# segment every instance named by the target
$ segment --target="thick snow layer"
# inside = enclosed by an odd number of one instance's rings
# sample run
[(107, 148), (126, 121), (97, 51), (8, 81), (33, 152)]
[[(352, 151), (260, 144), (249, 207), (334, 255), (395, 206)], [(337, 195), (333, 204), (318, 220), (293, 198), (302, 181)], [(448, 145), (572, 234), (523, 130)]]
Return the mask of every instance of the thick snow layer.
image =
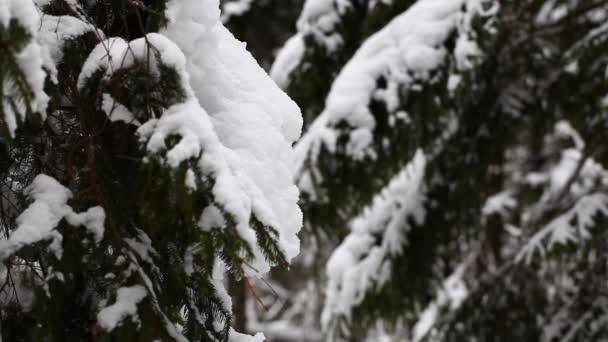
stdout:
[[(349, 319), (352, 309), (362, 302), (367, 292), (381, 287), (390, 276), (390, 258), (401, 254), (403, 246), (407, 243), (406, 235), (410, 228), (409, 218), (413, 218), (418, 223), (422, 223), (425, 218), (423, 177), (425, 173), (426, 159), (422, 152), (418, 151), (411, 162), (389, 184), (374, 200), (371, 206), (364, 211), (362, 215), (353, 220), (351, 224), (351, 232), (331, 256), (327, 264), (328, 287), (326, 301), (321, 319), (324, 327), (328, 326), (336, 315), (341, 315)], [(378, 236), (382, 237), (380, 243), (376, 242)]]
[(26, 196), (34, 201), (16, 220), (18, 227), (7, 240), (0, 240), (0, 262), (4, 260), (24, 247), (42, 241), (51, 241), (49, 248), (58, 259), (62, 257), (62, 235), (55, 228), (64, 217), (71, 226), (84, 226), (94, 237), (95, 242), (100, 242), (103, 237), (104, 230), (105, 212), (101, 207), (94, 207), (85, 212), (77, 214), (66, 202), (72, 197), (71, 191), (60, 184), (55, 179), (40, 173), (25, 190)]
[[(171, 0), (168, 5), (167, 13), (170, 21), (163, 34), (171, 39), (185, 55), (188, 80), (195, 97), (189, 101), (191, 107), (195, 100), (200, 111), (206, 112), (211, 120), (204, 129), (216, 133), (218, 139), (216, 152), (205, 149), (201, 167), (223, 160), (221, 169), (217, 167), (213, 174), (218, 178), (213, 191), (218, 202), (237, 218), (241, 234), (249, 241), (256, 239), (249, 225), (251, 216), (255, 215), (262, 223), (274, 227), (279, 233), (279, 245), (289, 260), (299, 253), (299, 240), (296, 235), (302, 224), (302, 214), (297, 204), (299, 193), (293, 182), (294, 160), (291, 144), (300, 137), (302, 118), (298, 106), (274, 83), (246, 50), (244, 44), (235, 39), (229, 31), (221, 24), (218, 0)], [(269, 269), (258, 249), (259, 258), (253, 266), (263, 272)], [(210, 140), (209, 135), (198, 129), (194, 134), (201, 139)], [(195, 152), (184, 149), (185, 154)], [(190, 114), (197, 120), (199, 115)]]
[(417, 82), (428, 81), (431, 72), (445, 64), (449, 51), (443, 46), (450, 34), (457, 32), (459, 37), (453, 58), (457, 61), (457, 65), (464, 68), (471, 65), (470, 59), (480, 53), (475, 43), (469, 39), (472, 30), (471, 23), (473, 17), (480, 15), (492, 15), (494, 10), (483, 10), (480, 0), (420, 0), (364, 42), (349, 62), (344, 67), (334, 82), (327, 98), (325, 108), (296, 147), (298, 169), (310, 157), (313, 163), (322, 143), (331, 151), (334, 150), (338, 132), (333, 128), (341, 122), (346, 122), (352, 129), (345, 151), (354, 158), (360, 158), (373, 152), (369, 150), (376, 122), (368, 107), (377, 90), (377, 80), (383, 77), (387, 80), (387, 89), (394, 93), (384, 92), (388, 104), (394, 103), (399, 89), (407, 88)]
[[(302, 214), (297, 204), (299, 193), (293, 182), (293, 153), (291, 145), (300, 135), (302, 120), (299, 108), (268, 76), (245, 49), (243, 44), (235, 39), (219, 22), (218, 0), (193, 1), (170, 1), (166, 12), (171, 21), (162, 35), (153, 33), (129, 43), (119, 38), (111, 38), (102, 42), (91, 52), (79, 76), (78, 87), (82, 88), (89, 77), (100, 69), (108, 79), (116, 70), (127, 67), (138, 61), (147, 61), (148, 41), (161, 59), (151, 58), (151, 72), (157, 72), (159, 62), (173, 67), (180, 76), (187, 99), (168, 108), (160, 118), (143, 123), (138, 130), (140, 139), (150, 153), (157, 153), (167, 149), (165, 142), (170, 135), (181, 136), (179, 143), (167, 150), (165, 162), (172, 168), (187, 160), (196, 159), (202, 154), (198, 167), (201, 175), (215, 179), (213, 191), (215, 201), (234, 218), (239, 235), (252, 246), (256, 259), (251, 264), (262, 273), (271, 269), (257, 245), (256, 234), (250, 224), (252, 216), (279, 231), (279, 246), (289, 261), (299, 253), (299, 240), (296, 235), (302, 224)], [(117, 105), (106, 96), (103, 103), (106, 112)], [(197, 183), (192, 179), (187, 179), (190, 186)], [(124, 110), (120, 118), (130, 116)]]
[(97, 321), (100, 327), (107, 331), (111, 331), (119, 325), (121, 321), (130, 316), (134, 322), (138, 322), (137, 309), (137, 304), (147, 296), (147, 291), (142, 285), (136, 285), (131, 287), (123, 287), (118, 289), (117, 294), (116, 302), (100, 311), (97, 316)]
[[(36, 40), (39, 21), (39, 16), (34, 3), (30, 0), (0, 0), (0, 25), (7, 27), (13, 19), (28, 32), (32, 38), (21, 50), (16, 52), (14, 56), (20, 69), (24, 74), (29, 87), (33, 93), (33, 98), (28, 105), (30, 106), (33, 112), (37, 112), (42, 115), (43, 119), (46, 118), (46, 110), (48, 102), (48, 97), (44, 91), (44, 83), (47, 75), (43, 68), (48, 64), (48, 52), (45, 47), (40, 45)], [(7, 125), (10, 135), (14, 136), (18, 121), (24, 120), (26, 112), (26, 107), (24, 103), (17, 102), (17, 111), (15, 111), (8, 101), (3, 100), (0, 104), (3, 108), (5, 115), (4, 119)], [(15, 96), (16, 89), (9, 79), (4, 78), (1, 85), (3, 94), (5, 98)]]
[[(159, 74), (159, 63), (172, 67), (187, 80), (187, 75), (184, 68), (185, 62), (185, 58), (177, 46), (165, 37), (157, 33), (150, 33), (145, 38), (141, 38), (128, 42), (121, 38), (109, 38), (99, 43), (92, 51), (89, 55), (82, 68), (78, 78), (77, 85), (78, 89), (82, 89), (88, 79), (97, 71), (102, 70), (106, 79), (112, 76), (117, 70), (131, 66), (137, 61), (144, 61), (150, 65), (150, 71), (155, 74)], [(160, 57), (160, 61), (154, 58), (148, 58), (148, 54), (155, 55), (157, 52)], [(148, 42), (153, 48), (149, 49)], [(186, 91), (191, 90), (186, 87)], [(191, 95), (190, 91), (187, 95)]]
[(305, 50), (305, 45), (302, 33), (298, 33), (290, 38), (279, 52), (274, 62), (270, 71), (270, 76), (277, 84), (277, 85), (283, 89), (287, 88), (289, 82), (289, 78), (291, 74), (300, 64), (304, 56)]

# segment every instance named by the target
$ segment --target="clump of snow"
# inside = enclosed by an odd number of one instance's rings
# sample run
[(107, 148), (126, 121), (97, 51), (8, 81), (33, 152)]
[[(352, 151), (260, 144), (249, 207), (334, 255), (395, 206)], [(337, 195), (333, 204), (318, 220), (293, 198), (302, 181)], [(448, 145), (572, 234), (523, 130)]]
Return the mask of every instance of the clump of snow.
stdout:
[(40, 22), (37, 28), (37, 40), (43, 45), (48, 48), (51, 57), (55, 64), (60, 63), (63, 57), (63, 49), (66, 41), (83, 35), (89, 32), (93, 32), (100, 37), (104, 37), (104, 33), (93, 25), (73, 16), (54, 16), (45, 14), (40, 17)]
[(199, 223), (199, 227), (204, 230), (208, 230), (215, 227), (220, 228), (224, 227), (226, 224), (224, 217), (219, 209), (216, 205), (211, 205), (205, 208), (203, 212)]
[(76, 213), (70, 210), (65, 217), (68, 223), (73, 226), (83, 226), (87, 228), (87, 230), (93, 234), (95, 242), (98, 243), (103, 239), (104, 231), (105, 231), (104, 224), (106, 216), (104, 209), (98, 206), (90, 208), (85, 212), (81, 213)]
[[(168, 3), (167, 13), (170, 21), (163, 34), (171, 39), (185, 55), (185, 72), (188, 76), (187, 81), (194, 95), (185, 105), (189, 108), (172, 108), (168, 111), (176, 114), (163, 115), (157, 124), (156, 130), (181, 130), (183, 143), (178, 144), (180, 156), (176, 160), (196, 153), (195, 141), (205, 147), (200, 166), (205, 176), (211, 174), (217, 179), (213, 191), (216, 201), (236, 219), (237, 229), (258, 255), (253, 266), (262, 273), (270, 269), (255, 242), (255, 235), (249, 224), (252, 215), (266, 225), (274, 227), (279, 233), (279, 246), (289, 260), (299, 253), (299, 240), (296, 235), (302, 224), (302, 214), (297, 204), (299, 193), (293, 182), (294, 166), (294, 157), (291, 144), (301, 136), (302, 118), (298, 106), (273, 82), (245, 48), (221, 23), (218, 0), (197, 1), (193, 0), (179, 1), (173, 0)], [(160, 140), (152, 136), (151, 144)], [(177, 119), (177, 112), (183, 117)]]
[(196, 177), (196, 176), (193, 170), (189, 168), (186, 173), (185, 182), (185, 186), (186, 184), (187, 188), (193, 191), (197, 190)]
[(235, 0), (228, 2), (224, 2), (222, 8), (221, 21), (224, 23), (228, 22), (232, 17), (236, 17), (241, 16), (246, 13), (251, 9), (252, 4), (254, 0)]
[(103, 41), (98, 44), (89, 55), (83, 66), (77, 82), (78, 90), (82, 89), (88, 79), (98, 70), (103, 70), (105, 79), (111, 77), (115, 71), (132, 66), (135, 63), (144, 61), (148, 64), (148, 55), (160, 56), (160, 58), (149, 58), (150, 73), (159, 75), (159, 63), (175, 68), (180, 75), (186, 75), (184, 70), (185, 58), (179, 49), (172, 42), (162, 35), (157, 33), (149, 33), (145, 38), (141, 38), (128, 42), (121, 38), (110, 38)]
[(572, 139), (575, 145), (576, 149), (582, 150), (585, 146), (585, 143), (579, 133), (572, 126), (567, 120), (561, 120), (556, 123), (555, 128), (555, 132), (557, 136), (562, 137), (567, 137)]
[[(410, 228), (409, 217), (419, 224), (423, 222), (425, 216), (423, 179), (426, 166), (426, 158), (420, 149), (411, 161), (374, 200), (372, 205), (351, 223), (351, 232), (331, 256), (327, 264), (328, 287), (326, 301), (322, 315), (322, 326), (327, 327), (335, 316), (340, 315), (349, 319), (352, 309), (363, 301), (367, 291), (380, 288), (390, 276), (390, 258), (401, 254), (403, 246), (407, 243), (406, 235)], [(379, 245), (377, 241), (377, 236), (381, 237)]]
[(303, 59), (305, 51), (305, 40), (312, 37), (316, 43), (325, 48), (329, 52), (334, 52), (344, 43), (340, 33), (337, 29), (343, 15), (352, 8), (351, 0), (306, 0), (297, 23), (297, 31), (295, 35), (291, 37), (279, 51), (273, 64), (270, 73), (272, 79), (283, 89), (287, 87), (290, 75), (300, 64)]
[[(32, 37), (28, 43), (18, 51), (15, 51), (14, 57), (20, 69), (24, 74), (27, 84), (30, 88), (33, 94), (31, 101), (27, 104), (33, 112), (41, 113), (43, 119), (46, 118), (46, 110), (49, 98), (44, 91), (44, 83), (47, 75), (43, 68), (48, 65), (48, 52), (45, 47), (41, 45), (36, 41), (39, 21), (39, 16), (34, 3), (30, 0), (0, 0), (0, 25), (8, 27), (11, 21), (15, 20)], [(18, 121), (25, 120), (26, 108), (26, 104), (21, 101), (16, 101), (16, 111), (8, 100), (3, 100), (0, 104), (3, 108), (5, 115), (4, 119), (10, 135), (14, 137)], [(11, 98), (19, 98), (19, 94), (14, 93), (19, 90), (11, 84), (9, 79), (4, 78), (1, 85), (4, 99)]]
[(141, 124), (129, 110), (124, 106), (118, 102), (108, 94), (104, 93), (102, 96), (102, 109), (108, 117), (112, 122), (120, 121), (124, 122), (128, 124), (133, 124), (139, 127)]
[(146, 289), (140, 285), (136, 285), (131, 287), (123, 287), (118, 289), (117, 294), (116, 302), (113, 304), (104, 308), (98, 313), (97, 318), (98, 325), (103, 329), (109, 332), (111, 331), (119, 325), (121, 321), (130, 316), (134, 322), (138, 322), (137, 309), (137, 304), (143, 300), (147, 295)]
[(271, 68), (270, 73), (271, 78), (276, 82), (278, 86), (285, 90), (288, 85), (290, 75), (300, 64), (304, 56), (305, 50), (305, 45), (302, 33), (298, 33), (290, 38), (280, 50)]
[(316, 41), (326, 48), (330, 52), (335, 51), (343, 42), (342, 38), (338, 32), (336, 32), (336, 28), (340, 21), (342, 16), (352, 7), (351, 0), (307, 0), (305, 3), (299, 19), (297, 23), (298, 33), (304, 36), (310, 36), (314, 37)]
[(72, 195), (71, 191), (47, 175), (39, 174), (25, 190), (25, 194), (34, 201), (16, 220), (18, 227), (7, 240), (0, 240), (0, 262), (6, 259), (24, 247), (42, 241), (51, 241), (49, 248), (58, 259), (62, 257), (62, 235), (55, 229), (61, 220), (65, 218), (70, 225), (86, 227), (94, 236), (95, 242), (99, 243), (103, 237), (104, 230), (105, 212), (101, 207), (94, 207), (83, 213), (75, 213), (67, 203)]

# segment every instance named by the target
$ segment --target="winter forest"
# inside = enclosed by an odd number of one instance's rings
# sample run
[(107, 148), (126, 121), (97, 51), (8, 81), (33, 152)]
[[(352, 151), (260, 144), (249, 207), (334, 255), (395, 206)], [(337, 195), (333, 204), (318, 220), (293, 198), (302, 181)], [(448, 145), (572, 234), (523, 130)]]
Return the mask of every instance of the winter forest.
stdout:
[(263, 342), (608, 341), (608, 163), (608, 77), (608, 0), (0, 0), (0, 342)]

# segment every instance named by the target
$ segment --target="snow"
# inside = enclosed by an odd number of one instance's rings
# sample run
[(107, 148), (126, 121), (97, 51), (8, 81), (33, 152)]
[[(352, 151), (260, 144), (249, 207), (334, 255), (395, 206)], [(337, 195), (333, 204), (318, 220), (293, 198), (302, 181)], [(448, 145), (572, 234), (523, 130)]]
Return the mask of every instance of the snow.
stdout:
[[(236, 218), (237, 228), (244, 239), (249, 242), (257, 256), (252, 265), (262, 273), (270, 270), (255, 242), (255, 235), (249, 224), (252, 214), (264, 224), (274, 227), (279, 233), (279, 246), (289, 261), (299, 253), (299, 240), (296, 235), (302, 224), (302, 214), (297, 204), (299, 193), (293, 182), (294, 158), (291, 144), (301, 136), (302, 118), (298, 106), (274, 83), (246, 50), (244, 44), (235, 39), (220, 21), (218, 0), (197, 1), (193, 0), (179, 1), (173, 0), (168, 3), (167, 13), (170, 20), (163, 34), (171, 39), (183, 53), (186, 59), (185, 68), (194, 96), (184, 105), (188, 108), (171, 108), (158, 122), (157, 130), (175, 130), (185, 119), (189, 124), (179, 127), (186, 135), (178, 146), (180, 151), (170, 151), (167, 156), (175, 162), (196, 152), (196, 138), (201, 146), (205, 146), (200, 166), (205, 175), (212, 174), (217, 178), (213, 192), (218, 203)], [(150, 143), (157, 143), (160, 139), (153, 136)], [(179, 112), (182, 118), (169, 120)], [(201, 116), (210, 118), (202, 121)]]
[[(271, 80), (236, 39), (219, 23), (219, 13), (208, 11), (198, 2), (170, 2), (167, 11), (172, 19), (163, 35), (153, 33), (129, 43), (119, 38), (111, 38), (99, 44), (87, 59), (78, 80), (79, 89), (98, 70), (102, 70), (106, 78), (110, 77), (115, 71), (146, 59), (149, 50), (146, 41), (152, 45), (160, 60), (152, 59), (151, 72), (157, 72), (159, 63), (172, 66), (180, 76), (187, 99), (168, 108), (160, 118), (143, 123), (138, 130), (140, 140), (152, 155), (168, 149), (164, 141), (171, 135), (181, 136), (181, 141), (166, 152), (165, 163), (174, 169), (187, 160), (200, 158), (198, 165), (201, 176), (214, 178), (213, 194), (217, 203), (235, 219), (238, 232), (253, 248), (257, 258), (254, 262), (255, 268), (264, 272), (270, 269), (257, 245), (256, 235), (250, 224), (252, 214), (262, 222), (279, 230), (279, 245), (289, 260), (299, 253), (299, 240), (296, 235), (301, 226), (302, 214), (297, 204), (299, 192), (293, 183), (293, 152), (290, 144), (299, 137), (302, 121), (299, 109)], [(112, 118), (118, 112), (118, 119), (130, 120), (131, 115), (108, 97), (104, 97), (104, 109), (108, 112), (113, 108)], [(218, 6), (217, 1), (207, 2), (207, 6)], [(190, 172), (189, 185), (196, 184)], [(199, 54), (202, 47), (210, 53)]]
[(90, 208), (85, 212), (77, 214), (70, 210), (65, 217), (68, 223), (73, 226), (83, 226), (87, 228), (87, 230), (93, 234), (95, 242), (98, 243), (103, 239), (104, 231), (104, 224), (106, 216), (104, 209), (98, 206)]
[(153, 262), (152, 256), (158, 256), (159, 254), (152, 245), (152, 241), (143, 230), (137, 229), (138, 235), (138, 239), (132, 239), (128, 238), (124, 239), (125, 243), (131, 248), (131, 250), (135, 251), (140, 258), (144, 261), (151, 265), (154, 265), (154, 260)]
[(231, 18), (237, 16), (241, 16), (250, 10), (254, 0), (234, 0), (236, 1), (224, 2), (222, 8), (221, 21), (224, 23), (228, 22)]
[(555, 128), (555, 132), (557, 136), (571, 138), (575, 145), (576, 149), (581, 150), (585, 148), (585, 143), (580, 135), (571, 125), (567, 120), (561, 120), (556, 123)]
[(77, 87), (80, 91), (84, 86), (86, 81), (98, 70), (106, 70), (105, 75), (106, 78), (112, 75), (114, 69), (118, 69), (121, 67), (121, 63), (128, 63), (125, 59), (127, 57), (126, 53), (128, 45), (124, 39), (120, 38), (109, 38), (100, 43), (91, 51), (80, 72), (77, 83)]
[[(141, 38), (128, 42), (121, 38), (110, 38), (101, 42), (92, 50), (84, 64), (78, 79), (77, 85), (78, 89), (82, 89), (88, 79), (98, 70), (103, 70), (105, 79), (110, 78), (116, 70), (132, 66), (137, 61), (144, 61), (148, 62), (147, 58), (150, 53), (155, 56), (160, 56), (160, 61), (155, 58), (150, 58), (150, 71), (154, 74), (158, 74), (159, 63), (175, 68), (178, 74), (184, 75), (187, 80), (184, 68), (185, 62), (185, 58), (178, 48), (169, 40), (160, 34), (156, 33), (149, 33), (145, 38)], [(149, 48), (148, 42), (152, 48)]]
[(129, 124), (133, 124), (137, 126), (141, 125), (139, 121), (135, 117), (127, 108), (115, 100), (110, 94), (104, 93), (102, 96), (102, 109), (108, 117), (112, 122), (120, 121)]
[[(4, 284), (10, 280), (12, 291), (0, 291), (0, 307), (5, 308), (12, 304), (13, 305), (17, 304), (23, 312), (31, 312), (36, 301), (36, 295), (35, 290), (31, 287), (33, 281), (36, 285), (40, 283), (40, 279), (36, 276), (31, 268), (24, 265), (13, 264), (10, 270), (10, 278), (8, 278), (9, 274), (3, 263), (0, 263), (0, 281)], [(0, 324), (0, 336), (2, 331), (2, 327)]]
[[(411, 227), (408, 218), (413, 218), (416, 223), (421, 224), (425, 218), (423, 177), (425, 173), (426, 159), (423, 153), (419, 150), (408, 165), (404, 168), (374, 200), (372, 205), (350, 223), (351, 232), (336, 249), (327, 262), (326, 271), (328, 279), (326, 300), (321, 319), (323, 327), (327, 327), (334, 315), (343, 315), (349, 320), (351, 309), (362, 302), (367, 291), (380, 288), (389, 277), (390, 273), (389, 263), (391, 258), (400, 254), (403, 246), (407, 241), (405, 236)], [(381, 242), (377, 244), (377, 236), (381, 236)]]
[(317, 42), (323, 46), (330, 52), (336, 51), (339, 46), (343, 43), (341, 36), (336, 30), (338, 24), (340, 23), (341, 17), (348, 9), (352, 7), (350, 0), (307, 0), (304, 4), (303, 9), (297, 23), (298, 34), (305, 36), (312, 36)]
[(233, 304), (232, 299), (224, 285), (225, 281), (226, 266), (222, 260), (218, 257), (215, 258), (212, 272), (211, 281), (213, 284), (216, 291), (216, 294), (219, 298), (224, 310), (228, 312), (232, 312), (232, 308)]
[(487, 217), (494, 214), (499, 214), (504, 217), (508, 214), (509, 210), (513, 209), (517, 206), (517, 202), (512, 193), (506, 191), (494, 195), (488, 198), (482, 209), (482, 213), (484, 217)]
[(529, 264), (537, 252), (542, 256), (555, 247), (555, 245), (564, 245), (571, 242), (576, 243), (591, 239), (591, 234), (589, 229), (593, 227), (595, 222), (594, 218), (599, 214), (608, 216), (608, 195), (601, 193), (595, 193), (585, 196), (579, 199), (570, 210), (552, 220), (543, 228), (531, 237), (516, 256), (518, 262), (524, 261)]
[(459, 308), (468, 296), (468, 289), (462, 278), (468, 265), (463, 263), (443, 282), (442, 286), (438, 291), (435, 300), (430, 303), (421, 314), (413, 329), (413, 335), (412, 342), (418, 342), (423, 340), (430, 331), (437, 321), (442, 310), (447, 308), (452, 311)]
[(197, 190), (196, 180), (196, 176), (193, 170), (192, 169), (188, 169), (186, 173), (185, 183), (188, 189), (192, 190), (193, 191)]
[(40, 17), (40, 22), (37, 27), (37, 40), (48, 49), (53, 61), (57, 65), (63, 58), (63, 49), (66, 41), (83, 35), (89, 32), (92, 32), (101, 37), (105, 37), (103, 31), (97, 29), (92, 25), (78, 18), (71, 16), (54, 16), (45, 14)]
[(265, 338), (264, 334), (260, 333), (255, 334), (257, 335), (252, 336), (240, 333), (231, 328), (228, 340), (228, 342), (264, 342)]
[(270, 71), (270, 76), (282, 89), (286, 89), (289, 83), (289, 79), (291, 74), (300, 64), (304, 56), (305, 50), (305, 45), (302, 33), (298, 33), (290, 38), (280, 50), (274, 62)]
[(575, 172), (579, 163), (581, 158), (583, 157), (580, 151), (576, 149), (567, 149), (562, 152), (562, 157), (557, 165), (549, 172), (548, 177), (549, 175), (550, 191), (554, 194), (559, 194), (566, 185)]
[(200, 228), (204, 230), (208, 230), (212, 228), (223, 228), (226, 224), (224, 217), (219, 209), (216, 205), (211, 205), (206, 207), (203, 212), (201, 216), (200, 222), (198, 224)]
[(200, 244), (196, 243), (196, 244), (189, 246), (186, 251), (184, 255), (184, 269), (185, 273), (189, 276), (193, 274), (195, 270), (194, 265), (194, 255), (200, 251)]
[[(27, 83), (33, 93), (33, 97), (29, 104), (33, 112), (41, 113), (43, 119), (46, 119), (46, 110), (49, 98), (44, 91), (44, 83), (47, 75), (43, 68), (48, 65), (48, 51), (36, 41), (37, 32), (39, 21), (39, 16), (34, 3), (30, 0), (0, 0), (0, 25), (7, 27), (13, 19), (30, 34), (32, 38), (27, 44), (14, 54), (15, 59), (20, 69), (24, 74)], [(5, 115), (4, 119), (9, 131), (10, 136), (14, 137), (18, 121), (24, 121), (26, 112), (26, 105), (21, 101), (16, 102), (16, 112), (7, 100), (3, 100), (0, 104), (3, 108)], [(18, 91), (5, 77), (1, 85), (4, 98), (10, 98), (16, 96), (15, 92)]]
[[(472, 34), (472, 18), (479, 16), (488, 16), (495, 13), (495, 9), (484, 10), (478, 0), (420, 0), (364, 42), (352, 58), (341, 71), (332, 86), (323, 111), (318, 117), (296, 147), (297, 154), (298, 174), (308, 158), (314, 164), (321, 145), (325, 146), (329, 151), (334, 151), (339, 132), (335, 127), (343, 122), (352, 128), (346, 147), (346, 154), (356, 159), (375, 155), (370, 147), (376, 122), (369, 108), (370, 101), (377, 95), (377, 80), (382, 77), (387, 80), (388, 88), (382, 95), (392, 107), (396, 107), (394, 99), (398, 98), (397, 92), (401, 89), (417, 86), (421, 82), (429, 82), (430, 72), (445, 64), (449, 55), (444, 43), (452, 33), (457, 32), (459, 37), (456, 50), (453, 57), (461, 69), (472, 66), (471, 59), (481, 53), (471, 38)], [(449, 87), (456, 86), (453, 80)], [(468, 9), (464, 12), (460, 10), (464, 7)]]
[(97, 316), (97, 321), (100, 327), (109, 332), (111, 331), (119, 325), (121, 321), (130, 316), (134, 322), (138, 322), (137, 309), (137, 304), (143, 300), (147, 295), (146, 289), (140, 285), (136, 285), (131, 287), (122, 287), (118, 289), (117, 294), (116, 303), (106, 307), (99, 312)]
[(104, 229), (105, 211), (100, 207), (94, 207), (83, 213), (77, 214), (67, 203), (72, 196), (71, 191), (47, 175), (39, 174), (24, 192), (28, 197), (34, 201), (16, 220), (17, 228), (7, 240), (0, 240), (0, 261), (3, 261), (24, 247), (38, 242), (51, 240), (49, 248), (58, 259), (62, 257), (62, 235), (55, 229), (61, 220), (65, 218), (70, 225), (77, 226), (84, 226), (95, 237), (95, 242), (99, 243), (103, 237)]

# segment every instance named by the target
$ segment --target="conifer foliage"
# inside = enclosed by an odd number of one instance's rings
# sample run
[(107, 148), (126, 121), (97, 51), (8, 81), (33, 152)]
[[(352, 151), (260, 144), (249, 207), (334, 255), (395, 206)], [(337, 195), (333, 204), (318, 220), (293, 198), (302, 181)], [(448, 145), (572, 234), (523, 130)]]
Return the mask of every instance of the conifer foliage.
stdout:
[(422, 341), (603, 340), (608, 336), (606, 294), (607, 149), (601, 141), (607, 130), (608, 60), (608, 1), (557, 0), (502, 1), (482, 0), (423, 0), (413, 1), (307, 0), (298, 23), (298, 31), (280, 51), (271, 72), (273, 78), (298, 102), (304, 114), (306, 130), (297, 145), (297, 182), (302, 192), (306, 253), (316, 257), (304, 267), (325, 269), (315, 280), (324, 301), (320, 324), (328, 341)]
[(272, 81), (221, 23), (218, 0), (149, 0), (91, 1), (62, 0), (0, 0), (0, 130), (2, 153), (0, 168), (2, 182), (0, 250), (0, 341), (261, 341), (264, 337), (243, 335), (231, 329), (232, 303), (223, 283), (227, 279), (246, 282), (276, 267), (285, 268), (299, 251), (298, 231), (303, 220), (293, 179), (293, 142), (299, 137), (302, 121), (299, 109)]

